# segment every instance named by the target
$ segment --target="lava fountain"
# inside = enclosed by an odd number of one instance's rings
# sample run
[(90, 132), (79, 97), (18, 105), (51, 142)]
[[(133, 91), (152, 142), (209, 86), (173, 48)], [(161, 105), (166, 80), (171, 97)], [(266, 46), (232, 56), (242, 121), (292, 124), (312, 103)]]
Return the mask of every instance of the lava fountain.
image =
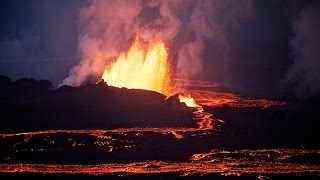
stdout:
[[(105, 69), (102, 77), (109, 85), (117, 87), (123, 87), (135, 89), (142, 89), (155, 91), (163, 94), (167, 96), (172, 95), (174, 91), (171, 80), (172, 78), (170, 62), (168, 60), (168, 52), (165, 46), (165, 44), (162, 40), (158, 40), (151, 44), (145, 49), (141, 43), (139, 36), (136, 36), (135, 40), (127, 53), (121, 53), (117, 59), (110, 65)], [(179, 94), (179, 100), (185, 104), (190, 107), (200, 107), (190, 95), (186, 96)]]
[(134, 89), (142, 89), (155, 91), (163, 94), (168, 96), (173, 94), (171, 80), (171, 72), (170, 63), (168, 60), (168, 53), (165, 44), (162, 40), (158, 40), (151, 44), (147, 48), (143, 48), (140, 38), (136, 36), (135, 40), (127, 53), (121, 53), (117, 59), (109, 66), (105, 69), (102, 77), (109, 85), (117, 87), (124, 87)]
[(177, 96), (179, 97), (179, 101), (184, 103), (189, 107), (198, 107), (196, 108), (200, 107), (190, 95), (187, 96), (179, 94), (181, 95)]

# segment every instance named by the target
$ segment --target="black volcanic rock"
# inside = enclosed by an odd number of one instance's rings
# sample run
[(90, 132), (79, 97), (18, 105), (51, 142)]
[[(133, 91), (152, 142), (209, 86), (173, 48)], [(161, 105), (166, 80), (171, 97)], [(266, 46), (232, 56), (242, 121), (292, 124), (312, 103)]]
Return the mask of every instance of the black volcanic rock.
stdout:
[(6, 76), (2, 75), (0, 75), (0, 89), (6, 88), (10, 86), (11, 84), (11, 79)]
[(43, 91), (47, 91), (51, 88), (52, 88), (53, 85), (51, 84), (53, 83), (47, 80), (42, 80), (42, 79), (37, 82), (37, 87), (38, 89)]
[(166, 105), (167, 105), (174, 108), (180, 108), (184, 109), (188, 108), (185, 103), (180, 102), (179, 97), (180, 94), (176, 94), (172, 96), (171, 96), (166, 99)]
[(36, 80), (32, 78), (28, 79), (29, 78), (23, 78), (13, 82), (12, 85), (15, 89), (26, 91), (24, 90), (30, 90), (30, 89), (38, 91), (47, 91), (52, 87), (52, 83), (50, 81), (46, 80)]
[(22, 78), (13, 82), (13, 86), (18, 89), (18, 88), (22, 89), (26, 89), (35, 88), (37, 87), (37, 81), (35, 79), (31, 78), (30, 79), (28, 78)]
[(60, 86), (57, 90), (56, 88), (55, 92), (63, 93), (72, 92), (76, 90), (78, 88), (66, 85), (62, 85), (64, 86)]
[[(0, 94), (0, 112), (2, 116), (2, 120), (0, 123), (0, 132), (15, 131), (49, 129), (105, 129), (135, 127), (193, 127), (197, 125), (193, 118), (192, 109), (186, 108), (180, 103), (176, 97), (172, 98), (171, 104), (179, 103), (178, 107), (169, 105), (165, 95), (152, 91), (112, 87), (102, 81), (96, 84), (89, 84), (78, 87), (62, 86), (55, 90), (49, 90), (52, 85), (50, 81), (41, 80), (39, 81), (32, 79), (23, 78), (9, 84), (9, 89)], [(8, 80), (2, 80), (8, 83)]]
[(12, 81), (8, 78), (4, 76), (3, 75), (1, 79), (0, 92), (0, 102), (15, 103), (19, 102), (20, 103), (28, 101), (44, 96), (49, 93), (51, 86), (52, 88), (52, 84), (50, 81), (46, 80), (39, 80), (24, 78), (11, 82)]
[(272, 106), (265, 109), (254, 107), (245, 107), (241, 108), (229, 106), (213, 107), (203, 106), (205, 111), (213, 114), (214, 118), (221, 119), (225, 122), (220, 127), (221, 133), (219, 138), (224, 139), (216, 146), (239, 148), (256, 147), (254, 148), (270, 147), (285, 148), (302, 147), (312, 149), (318, 149), (320, 145), (318, 142), (318, 138), (320, 135), (319, 126), (320, 128), (320, 115), (319, 111), (320, 97), (316, 96), (308, 99), (289, 103), (290, 104), (279, 106)]
[(11, 83), (11, 79), (5, 76), (1, 75), (0, 76), (0, 102), (6, 100), (8, 97), (8, 92), (10, 92)]

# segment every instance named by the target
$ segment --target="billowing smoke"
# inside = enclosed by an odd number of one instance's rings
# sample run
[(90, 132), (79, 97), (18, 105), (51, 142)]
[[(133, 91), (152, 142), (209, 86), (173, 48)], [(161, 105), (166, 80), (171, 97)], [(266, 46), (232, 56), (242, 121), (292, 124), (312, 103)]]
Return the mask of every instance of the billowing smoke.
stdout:
[(288, 77), (287, 77), (290, 82), (294, 84), (295, 88), (296, 95), (301, 98), (306, 98), (313, 95), (320, 93), (320, 53), (320, 23), (319, 19), (320, 15), (320, 2), (315, 1), (303, 9), (293, 25), (295, 35), (290, 44), (293, 51), (292, 53), (294, 61), (292, 66), (289, 71)]
[(238, 19), (250, 15), (253, 0), (203, 0), (199, 1), (189, 0), (125, 0), (118, 1), (108, 0), (93, 0), (80, 11), (80, 24), (79, 49), (82, 59), (80, 64), (71, 69), (68, 77), (64, 80), (62, 84), (77, 86), (87, 81), (93, 80), (97, 80), (101, 77), (106, 66), (110, 64), (119, 54), (127, 49), (137, 33), (146, 44), (156, 39), (160, 38), (168, 44), (176, 73), (179, 78), (191, 78), (201, 71), (202, 67), (202, 57), (206, 48), (206, 40), (215, 41), (220, 50), (225, 52), (218, 58), (225, 59), (231, 49), (227, 38), (226, 31), (238, 22)]

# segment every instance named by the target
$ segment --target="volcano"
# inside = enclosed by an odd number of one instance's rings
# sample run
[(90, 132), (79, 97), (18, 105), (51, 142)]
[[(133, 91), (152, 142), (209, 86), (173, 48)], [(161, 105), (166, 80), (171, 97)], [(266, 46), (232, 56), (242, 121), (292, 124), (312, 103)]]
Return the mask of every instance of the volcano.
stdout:
[[(230, 91), (209, 82), (176, 79), (171, 68), (168, 49), (163, 41), (157, 40), (145, 47), (137, 35), (128, 51), (122, 53), (111, 63), (105, 66), (102, 76), (97, 82), (84, 84), (76, 87), (64, 85), (52, 90), (52, 82), (45, 80), (38, 80), (24, 78), (13, 82), (6, 76), (0, 76), (0, 112), (3, 120), (0, 125), (0, 153), (0, 176), (5, 178), (19, 176), (19, 171), (31, 177), (36, 173), (39, 177), (48, 175), (66, 177), (80, 175), (84, 178), (95, 175), (111, 176), (148, 177), (168, 177), (185, 176), (196, 177), (200, 174), (210, 177), (228, 177), (236, 174), (242, 177), (277, 177), (284, 174), (288, 177), (299, 175), (303, 177), (312, 177), (318, 174), (320, 165), (318, 160), (320, 153), (315, 134), (318, 134), (316, 117), (319, 117), (315, 106), (320, 102), (316, 99), (299, 102), (267, 99), (262, 97), (252, 97)], [(300, 119), (306, 116), (311, 124), (301, 126)], [(301, 149), (301, 145), (307, 148)]]
[(319, 111), (320, 93), (319, 34), (320, 30), (319, 21), (320, 3), (313, 0), (302, 1), (214, 0), (109, 0), (57, 1), (25, 1), (3, 0), (0, 8), (0, 179), (30, 178), (57, 179), (104, 179), (108, 178), (157, 179), (200, 179), (320, 179)]
[[(78, 87), (63, 86), (55, 90), (51, 90), (49, 81), (29, 79), (23, 79), (12, 82), (9, 78), (1, 76), (1, 112), (3, 120), (1, 124), (1, 160), (0, 169), (2, 177), (9, 177), (18, 175), (12, 171), (23, 171), (26, 176), (32, 176), (36, 173), (43, 177), (48, 173), (54, 176), (70, 176), (80, 174), (85, 178), (89, 175), (120, 176), (164, 177), (187, 176), (195, 177), (198, 173), (209, 177), (216, 176), (222, 177), (238, 173), (244, 177), (252, 177), (265, 176), (278, 177), (280, 171), (288, 177), (294, 176), (291, 172), (312, 176), (318, 172), (319, 163), (317, 159), (320, 153), (315, 149), (319, 148), (316, 143), (316, 128), (312, 130), (309, 126), (300, 126), (300, 117), (315, 118), (317, 113), (315, 109), (318, 100), (292, 103), (248, 97), (231, 93), (205, 90), (187, 90), (195, 99), (187, 95), (178, 94), (167, 97), (157, 92), (145, 90), (110, 87), (105, 81)], [(302, 143), (307, 149), (298, 148)], [(291, 141), (293, 136), (296, 141)], [(282, 119), (287, 116), (287, 120)], [(297, 134), (297, 130), (302, 133)]]

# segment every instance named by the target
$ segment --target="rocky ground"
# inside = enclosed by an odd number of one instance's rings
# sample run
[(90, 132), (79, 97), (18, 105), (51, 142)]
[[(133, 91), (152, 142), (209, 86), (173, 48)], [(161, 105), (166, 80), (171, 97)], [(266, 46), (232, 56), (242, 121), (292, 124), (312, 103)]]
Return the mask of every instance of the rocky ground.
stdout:
[(214, 106), (202, 105), (204, 111), (212, 114), (212, 121), (213, 129), (199, 129), (194, 113), (196, 109), (187, 107), (174, 96), (168, 98), (158, 93), (150, 91), (110, 87), (105, 82), (78, 87), (63, 86), (54, 90), (51, 83), (45, 80), (21, 79), (13, 82), (5, 76), (0, 76), (0, 172), (0, 177), (6, 178), (19, 177), (40, 177), (52, 179), (90, 178), (177, 178), (181, 177), (194, 179), (200, 177), (206, 178), (231, 179), (235, 178), (246, 179), (253, 179), (269, 177), (276, 178), (299, 178), (304, 179), (319, 178), (320, 170), (320, 145), (318, 141), (320, 116), (318, 112), (320, 97), (314, 97), (301, 101), (293, 100), (287, 103), (268, 107), (246, 106), (236, 106), (228, 103), (220, 106)]

